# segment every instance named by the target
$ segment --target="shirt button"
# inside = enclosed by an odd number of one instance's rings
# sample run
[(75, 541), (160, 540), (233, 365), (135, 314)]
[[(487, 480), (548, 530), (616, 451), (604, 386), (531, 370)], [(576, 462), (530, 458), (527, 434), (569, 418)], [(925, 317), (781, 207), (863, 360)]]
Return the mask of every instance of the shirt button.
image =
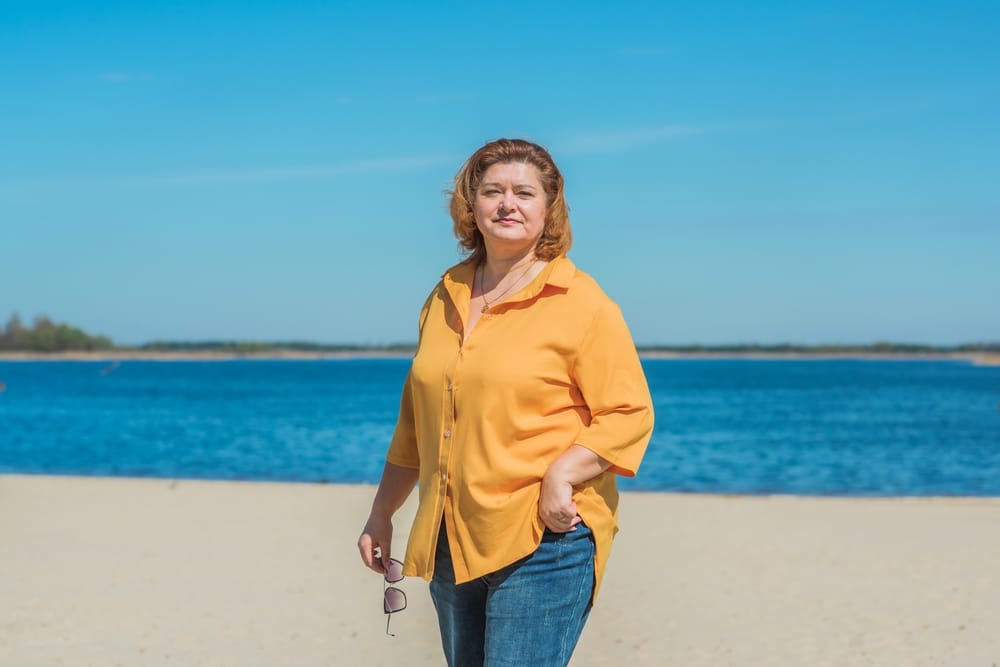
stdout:
[(450, 381), (447, 386), (448, 391), (452, 391), (453, 389), (453, 385)]
[(447, 472), (442, 470), (441, 477), (442, 482), (446, 482), (447, 478)]
[(446, 429), (443, 434), (445, 438), (450, 437), (451, 433), (450, 429)]

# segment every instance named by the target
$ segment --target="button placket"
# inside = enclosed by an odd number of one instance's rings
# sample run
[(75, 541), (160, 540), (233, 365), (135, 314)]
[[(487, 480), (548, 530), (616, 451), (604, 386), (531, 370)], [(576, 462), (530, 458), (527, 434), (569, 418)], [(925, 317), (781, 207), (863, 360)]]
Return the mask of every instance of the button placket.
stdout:
[(452, 446), (451, 437), (451, 427), (445, 427), (441, 433), (442, 437), (441, 447), (443, 454), (441, 462), (441, 471), (442, 495), (447, 495), (446, 486), (448, 474), (447, 468), (451, 453)]
[(447, 419), (441, 432), (441, 446), (442, 456), (440, 462), (440, 478), (441, 484), (440, 491), (442, 499), (448, 495), (447, 485), (449, 476), (448, 469), (448, 463), (450, 459), (453, 443), (451, 439), (454, 425), (454, 386), (453, 377), (455, 369), (461, 358), (461, 347), (451, 369), (450, 375), (446, 377), (446, 392), (445, 401), (448, 408)]

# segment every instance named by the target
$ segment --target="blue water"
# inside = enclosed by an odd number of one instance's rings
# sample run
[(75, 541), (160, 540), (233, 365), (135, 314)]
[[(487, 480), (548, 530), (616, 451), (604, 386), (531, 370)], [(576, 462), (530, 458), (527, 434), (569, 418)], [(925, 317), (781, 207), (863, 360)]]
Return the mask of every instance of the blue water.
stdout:
[[(1000, 367), (979, 367), (960, 362), (864, 361), (645, 360), (644, 364), (656, 406), (657, 426), (638, 477), (622, 481), (622, 488), (700, 492), (872, 495), (1000, 495)], [(115, 367), (103, 362), (0, 362), (0, 462), (0, 472), (228, 479), (346, 482), (376, 482), (397, 414), (399, 393), (409, 362), (403, 358), (316, 361), (124, 362)]]

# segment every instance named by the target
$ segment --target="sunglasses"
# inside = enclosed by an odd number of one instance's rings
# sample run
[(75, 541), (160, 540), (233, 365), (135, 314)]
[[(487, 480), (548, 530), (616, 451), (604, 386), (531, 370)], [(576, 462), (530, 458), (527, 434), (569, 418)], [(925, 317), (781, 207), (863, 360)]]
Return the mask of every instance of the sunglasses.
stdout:
[(400, 582), (404, 578), (402, 574), (403, 563), (391, 557), (388, 568), (385, 569), (384, 578), (384, 593), (383, 597), (384, 607), (384, 612), (387, 618), (386, 629), (386, 634), (390, 636), (396, 636), (389, 632), (389, 624), (392, 614), (402, 611), (406, 608), (406, 596), (404, 592), (398, 588), (387, 584), (394, 584)]

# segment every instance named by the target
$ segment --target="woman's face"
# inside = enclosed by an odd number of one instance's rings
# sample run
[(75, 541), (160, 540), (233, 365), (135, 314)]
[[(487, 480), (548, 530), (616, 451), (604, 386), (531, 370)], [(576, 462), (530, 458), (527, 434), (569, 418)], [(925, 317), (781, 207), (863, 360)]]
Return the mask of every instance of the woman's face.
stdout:
[(487, 169), (475, 194), (474, 215), (477, 226), (484, 238), (488, 252), (492, 250), (516, 251), (533, 249), (544, 229), (547, 201), (537, 168), (529, 163), (496, 163)]

